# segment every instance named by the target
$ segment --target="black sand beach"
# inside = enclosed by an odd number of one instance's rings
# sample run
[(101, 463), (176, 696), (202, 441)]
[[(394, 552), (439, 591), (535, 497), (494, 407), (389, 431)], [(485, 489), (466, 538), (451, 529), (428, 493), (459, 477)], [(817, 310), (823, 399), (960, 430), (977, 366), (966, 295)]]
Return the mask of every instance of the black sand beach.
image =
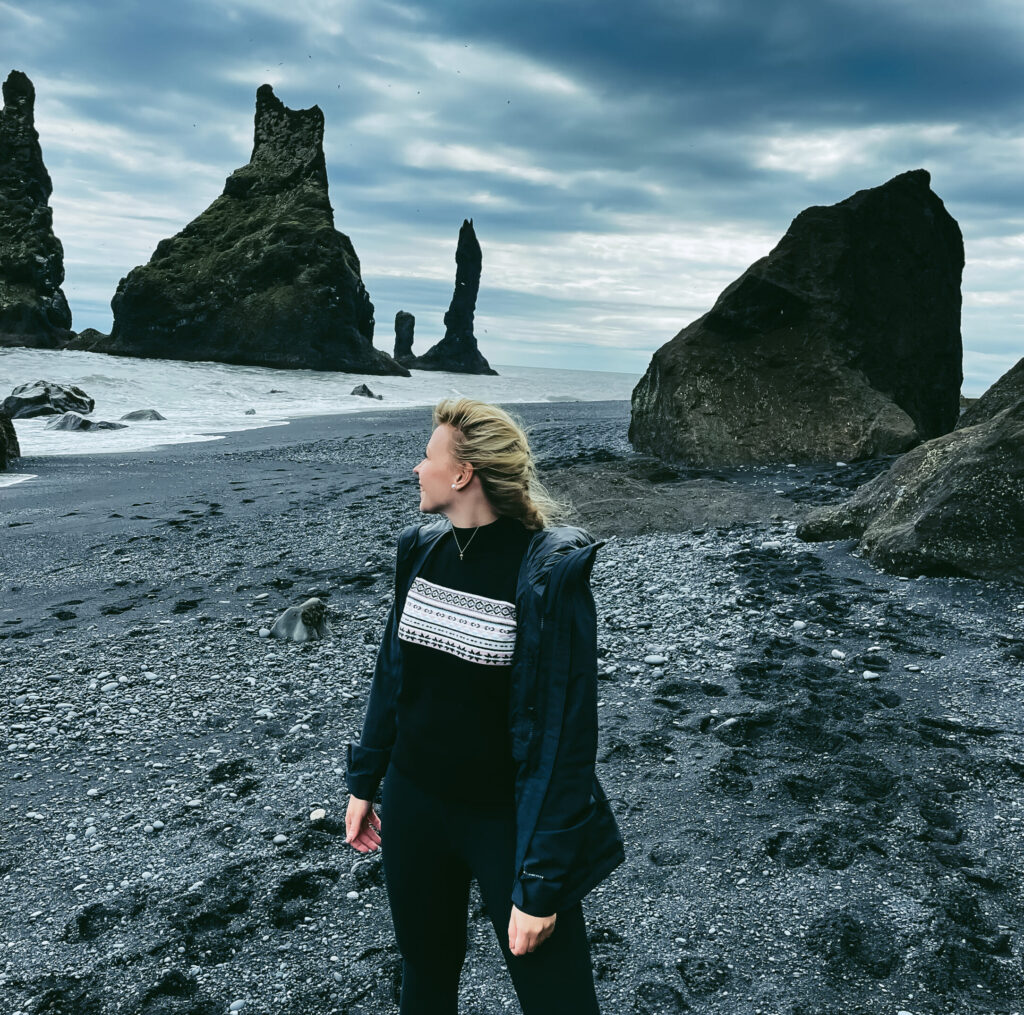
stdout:
[[(430, 409), (369, 410), (134, 454), (22, 460), (16, 468), (39, 478), (0, 490), (0, 733), (0, 907), (5, 914), (0, 989), (5, 1013), (216, 1013), (235, 1011), (297, 1015), (395, 1012), (400, 969), (379, 861), (344, 844), (344, 743), (357, 732), (391, 594), (395, 540), (403, 525), (420, 517), (413, 468), (430, 433)], [(626, 838), (627, 861), (584, 902), (602, 1011), (793, 1015), (1024, 1011), (1021, 924), (1024, 912), (1024, 588), (966, 579), (889, 577), (850, 553), (848, 543), (802, 544), (792, 532), (809, 506), (843, 497), (887, 463), (801, 469), (672, 470), (630, 450), (628, 401), (510, 405), (527, 423), (545, 482), (577, 503), (579, 522), (604, 539), (592, 576), (599, 621), (601, 737), (597, 768)], [(460, 1011), (474, 1015), (519, 1010), (489, 922), (474, 887)], [(329, 604), (333, 638), (299, 646), (259, 637), (282, 610), (316, 593)]]

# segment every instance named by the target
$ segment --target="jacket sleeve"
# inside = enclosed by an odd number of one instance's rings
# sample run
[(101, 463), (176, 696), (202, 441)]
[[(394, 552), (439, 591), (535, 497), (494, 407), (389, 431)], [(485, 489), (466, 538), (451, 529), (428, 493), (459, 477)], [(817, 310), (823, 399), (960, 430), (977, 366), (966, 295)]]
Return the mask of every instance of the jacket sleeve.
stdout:
[(596, 610), (588, 574), (581, 576), (571, 592), (571, 608), (567, 611), (570, 631), (569, 671), (564, 709), (554, 767), (535, 830), (525, 855), (525, 860), (513, 886), (512, 901), (521, 911), (536, 916), (547, 916), (557, 912), (561, 902), (560, 897), (580, 858), (589, 818), (594, 814), (592, 791), (598, 740)]
[(399, 566), (415, 526), (409, 526), (400, 534), (396, 552), (395, 579), (395, 592), (378, 652), (360, 738), (358, 743), (350, 741), (347, 746), (346, 780), (349, 792), (358, 799), (373, 800), (388, 765), (396, 733), (396, 711), (398, 691), (400, 687), (401, 657), (397, 633), (397, 596), (399, 584)]

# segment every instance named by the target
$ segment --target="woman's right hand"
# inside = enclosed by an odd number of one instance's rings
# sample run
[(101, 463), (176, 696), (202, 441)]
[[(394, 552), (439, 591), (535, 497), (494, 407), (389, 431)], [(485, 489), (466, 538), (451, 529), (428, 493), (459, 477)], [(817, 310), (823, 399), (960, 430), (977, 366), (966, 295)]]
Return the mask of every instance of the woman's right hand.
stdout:
[(362, 800), (350, 795), (346, 816), (346, 842), (361, 852), (376, 851), (380, 846), (381, 839), (380, 835), (381, 823), (379, 815), (373, 809), (372, 801)]

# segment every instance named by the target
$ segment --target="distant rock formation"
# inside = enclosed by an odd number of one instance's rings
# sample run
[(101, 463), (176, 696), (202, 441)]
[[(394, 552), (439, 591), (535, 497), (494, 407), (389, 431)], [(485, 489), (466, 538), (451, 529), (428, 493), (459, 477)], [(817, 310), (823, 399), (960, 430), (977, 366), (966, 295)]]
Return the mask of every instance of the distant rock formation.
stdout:
[(34, 126), (34, 87), (26, 74), (13, 69), (2, 86), (4, 106), (0, 113), (0, 346), (23, 346), (41, 348), (59, 348), (71, 337), (71, 313), (61, 287), (64, 280), (63, 247), (52, 231), (52, 213), (48, 203), (53, 185), (44, 164), (38, 136)]
[(1022, 358), (983, 393), (981, 397), (972, 400), (962, 413), (956, 425), (956, 429), (976, 425), (989, 419), (1004, 409), (1024, 401), (1024, 358)]
[(45, 429), (50, 430), (79, 431), (106, 430), (115, 430), (127, 428), (127, 424), (115, 422), (87, 419), (74, 412), (67, 412), (62, 415), (52, 419), (46, 424)]
[(479, 351), (473, 330), (474, 316), (482, 266), (482, 252), (471, 220), (465, 220), (460, 230), (456, 254), (457, 273), (455, 287), (450, 307), (444, 318), (446, 329), (445, 337), (421, 356), (412, 358), (406, 365), (419, 369), (498, 375)]
[(0, 471), (6, 470), (10, 461), (19, 457), (21, 453), (16, 431), (10, 416), (0, 413)]
[(381, 400), (383, 399), (383, 395), (379, 394), (374, 394), (370, 388), (365, 383), (356, 386), (351, 390), (350, 394), (354, 396), (358, 396)]
[(148, 265), (134, 268), (119, 284), (111, 304), (115, 318), (109, 338), (93, 335), (79, 347), (123, 355), (409, 376), (408, 370), (373, 345), (374, 309), (360, 276), (360, 264), (349, 238), (335, 230), (323, 150), (324, 116), (317, 105), (305, 110), (289, 110), (265, 83), (257, 90), (253, 152), (249, 163), (228, 177), (223, 194), (174, 237), (160, 241)]
[(119, 418), (123, 421), (159, 421), (167, 419), (160, 412), (154, 409), (143, 409), (141, 410), (135, 410), (125, 414)]
[(806, 540), (859, 538), (859, 548), (876, 566), (902, 575), (965, 576), (988, 579), (1024, 580), (1024, 411), (1024, 397), (976, 425), (963, 427), (927, 442), (899, 457), (888, 470), (863, 485), (843, 504), (816, 509), (798, 526), (797, 535)]
[(95, 402), (85, 391), (74, 385), (65, 385), (43, 380), (18, 385), (0, 406), (0, 412), (13, 418), (30, 418), (46, 415), (57, 415), (70, 411), (87, 414), (94, 410)]
[(72, 336), (69, 344), (77, 351), (105, 351), (105, 347), (111, 337), (93, 328), (86, 328)]
[(629, 439), (636, 448), (669, 460), (704, 466), (848, 460), (902, 452), (921, 441), (951, 431), (958, 418), (961, 380), (960, 285), (965, 256), (960, 228), (931, 189), (929, 173), (916, 169), (829, 207), (810, 207), (799, 214), (777, 246), (722, 292), (712, 309), (659, 349), (633, 392)]
[(414, 315), (401, 310), (396, 313), (395, 322), (395, 334), (394, 359), (405, 366), (412, 365), (406, 360), (415, 361), (415, 356), (412, 351), (414, 338), (415, 320)]

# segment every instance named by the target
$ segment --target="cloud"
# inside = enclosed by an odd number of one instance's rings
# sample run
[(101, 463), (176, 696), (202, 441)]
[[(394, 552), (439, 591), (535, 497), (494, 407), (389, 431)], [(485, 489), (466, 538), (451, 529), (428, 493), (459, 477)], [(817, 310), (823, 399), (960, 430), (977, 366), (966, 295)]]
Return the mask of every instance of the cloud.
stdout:
[(635, 0), (627, 10), (581, 0), (492, 0), (488, 3), (345, 0), (230, 0), (212, 5), (189, 0), (143, 7), (128, 0), (37, 0), (29, 9), (0, 0), (0, 26), (12, 65), (29, 73), (37, 87), (37, 124), (54, 187), (54, 221), (66, 250), (67, 291), (78, 326), (109, 327), (109, 301), (119, 278), (208, 205), (251, 150), (255, 89), (267, 81), (292, 109), (318, 104), (325, 114), (325, 146), (337, 227), (351, 237), (378, 313), (378, 345), (388, 348), (394, 310), (411, 309), (435, 338), (454, 283), (454, 243), (463, 217), (473, 217), (484, 249), (484, 272), (478, 313), (482, 351), (497, 362), (578, 362), (580, 356), (640, 373), (656, 348), (709, 307), (722, 289), (777, 242), (797, 213), (811, 204), (830, 204), (909, 169), (923, 167), (965, 235), (964, 312), (965, 376), (983, 386), (1020, 345), (1024, 220), (1019, 174), (1024, 144), (1018, 113), (1024, 94), (1024, 29), (1016, 0), (977, 0), (966, 8), (949, 0), (841, 0), (758, 2), (754, 0)]

